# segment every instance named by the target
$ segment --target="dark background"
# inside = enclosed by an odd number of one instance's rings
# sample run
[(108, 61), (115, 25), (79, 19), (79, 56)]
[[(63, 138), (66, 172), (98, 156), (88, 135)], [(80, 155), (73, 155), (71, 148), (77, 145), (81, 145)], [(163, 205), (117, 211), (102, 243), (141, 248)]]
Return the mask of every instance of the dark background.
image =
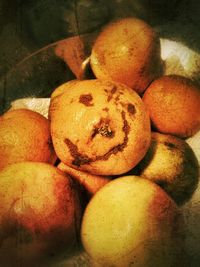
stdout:
[(48, 45), (65, 38), (80, 34), (94, 32), (110, 21), (122, 17), (131, 16), (135, 16), (144, 20), (151, 25), (152, 25), (161, 37), (179, 41), (197, 52), (200, 52), (200, 1), (194, 0), (173, 0), (169, 1), (165, 0), (34, 0), (0, 0), (0, 114), (7, 110), (11, 102), (18, 98), (29, 97), (48, 97), (54, 88), (67, 80), (74, 78), (69, 69), (59, 59), (55, 57), (51, 48), (44, 48)]
[(46, 45), (72, 35), (76, 35), (79, 33), (91, 32), (103, 25), (114, 18), (133, 15), (145, 20), (157, 29), (161, 36), (173, 38), (180, 40), (196, 50), (200, 50), (200, 1), (196, 0), (173, 0), (169, 1), (155, 0), (92, 0), (12, 0), (0, 0), (0, 77), (4, 74), (17, 63), (33, 52)]

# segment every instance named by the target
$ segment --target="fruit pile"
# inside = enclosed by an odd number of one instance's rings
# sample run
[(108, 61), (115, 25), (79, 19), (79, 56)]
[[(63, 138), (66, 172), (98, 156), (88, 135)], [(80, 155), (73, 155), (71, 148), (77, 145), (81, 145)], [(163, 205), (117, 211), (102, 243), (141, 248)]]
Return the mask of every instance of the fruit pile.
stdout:
[(187, 202), (192, 196), (198, 185), (199, 169), (197, 158), (185, 139), (194, 135), (200, 130), (200, 87), (192, 81), (184, 77), (175, 75), (163, 76), (164, 64), (160, 57), (160, 47), (159, 38), (151, 27), (141, 20), (134, 18), (124, 18), (109, 24), (99, 34), (91, 47), (90, 64), (94, 77), (82, 80), (78, 79), (66, 82), (53, 91), (50, 100), (48, 119), (34, 111), (20, 108), (8, 111), (0, 117), (0, 266), (6, 267), (15, 266), (17, 262), (21, 267), (30, 266), (46, 266), (50, 263), (55, 263), (83, 249), (89, 256), (88, 265), (104, 267), (114, 266), (119, 267), (133, 266), (140, 267), (165, 267), (178, 266), (185, 261), (183, 244), (184, 227), (179, 207)]

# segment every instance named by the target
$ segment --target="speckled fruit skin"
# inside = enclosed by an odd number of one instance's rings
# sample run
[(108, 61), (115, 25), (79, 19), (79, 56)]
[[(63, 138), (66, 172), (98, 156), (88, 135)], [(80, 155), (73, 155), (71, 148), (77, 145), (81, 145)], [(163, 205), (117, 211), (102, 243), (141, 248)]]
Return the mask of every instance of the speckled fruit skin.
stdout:
[(62, 162), (74, 168), (85, 171), (98, 175), (112, 175), (124, 173), (134, 167), (144, 156), (150, 144), (151, 133), (150, 132), (150, 120), (143, 103), (138, 94), (126, 86), (121, 84), (94, 79), (81, 81), (75, 84), (68, 90), (64, 93), (52, 99), (50, 104), (51, 122), (51, 132), (53, 144), (57, 155)]
[(18, 266), (19, 265), (23, 267), (28, 266), (47, 266), (48, 261), (52, 262), (61, 255), (70, 253), (72, 249), (76, 248), (80, 227), (81, 205), (76, 189), (70, 177), (64, 174), (55, 167), (46, 163), (32, 162), (22, 162), (13, 164), (3, 169), (0, 173), (0, 265), (8, 267)]
[(162, 71), (162, 65), (160, 57), (160, 45), (159, 38), (151, 27), (142, 20), (135, 18), (124, 18), (109, 24), (104, 28), (97, 38), (93, 46), (90, 59), (91, 67), (96, 77), (102, 79), (110, 80), (126, 84), (140, 94), (145, 91), (147, 87), (155, 78), (159, 76)]
[(15, 110), (9, 111), (0, 116), (0, 170), (10, 164), (18, 162), (27, 161), (33, 161), (44, 162), (54, 164), (57, 158), (53, 147), (50, 132), (50, 123), (45, 117), (38, 113), (27, 109), (19, 109)]
[(163, 76), (152, 83), (145, 92), (143, 98), (144, 103), (148, 110), (152, 123), (154, 127), (157, 131), (162, 133), (174, 135), (179, 137), (184, 138), (190, 137), (200, 130), (200, 87), (189, 79), (181, 76), (175, 75), (171, 75), (167, 76)]
[(126, 176), (115, 179), (106, 185), (96, 193), (87, 206), (83, 216), (81, 231), (81, 237), (84, 248), (91, 258), (91, 266), (108, 267), (106, 266), (119, 267), (127, 267), (131, 266), (138, 267), (153, 267), (157, 266), (161, 267), (177, 266), (173, 265), (180, 252), (179, 240), (177, 232), (179, 228), (180, 219), (178, 210), (174, 201), (157, 185), (145, 179), (135, 176)]
[(136, 167), (135, 170), (139, 175), (156, 183), (162, 187), (174, 200), (178, 205), (181, 205), (188, 201), (192, 196), (194, 192), (197, 187), (199, 179), (199, 170), (198, 161), (193, 151), (189, 145), (183, 140), (174, 136), (168, 135), (152, 132), (152, 139), (150, 147), (144, 158), (142, 160)]

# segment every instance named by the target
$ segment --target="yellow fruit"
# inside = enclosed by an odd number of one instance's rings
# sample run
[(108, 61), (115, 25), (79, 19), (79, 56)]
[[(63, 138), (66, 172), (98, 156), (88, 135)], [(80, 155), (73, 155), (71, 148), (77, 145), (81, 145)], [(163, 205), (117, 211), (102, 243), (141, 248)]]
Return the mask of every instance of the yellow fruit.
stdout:
[(126, 84), (137, 92), (142, 93), (153, 80), (160, 75), (161, 71), (160, 46), (159, 38), (151, 27), (143, 21), (136, 18), (124, 18), (110, 24), (105, 27), (96, 39), (92, 49), (91, 57), (90, 59), (91, 67), (96, 77), (105, 80), (110, 80)]
[(179, 218), (178, 211), (175, 203), (159, 186), (145, 179), (134, 176), (128, 176), (117, 178), (106, 185), (96, 193), (87, 206), (83, 216), (81, 231), (81, 237), (84, 248), (91, 258), (91, 261), (95, 263), (91, 266), (105, 267), (109, 266), (116, 267), (127, 267), (131, 266), (138, 267), (165, 267), (174, 266), (175, 260), (179, 253), (180, 248), (178, 244), (179, 241), (176, 227), (179, 225)]
[(51, 97), (52, 98), (56, 97), (62, 94), (67, 90), (69, 90), (72, 86), (78, 82), (80, 81), (78, 80), (74, 79), (76, 80), (71, 80), (63, 84), (58, 87), (52, 92)]
[(45, 163), (33, 162), (22, 162), (13, 164), (3, 169), (0, 173), (0, 241), (1, 245), (0, 250), (0, 266), (12, 267), (20, 264), (20, 266), (40, 266), (42, 262), (46, 267), (45, 262), (52, 261), (64, 253), (66, 255), (70, 253), (77, 245), (80, 226), (81, 206), (76, 189), (69, 176), (65, 175), (55, 167)]
[(159, 79), (154, 81), (148, 88), (143, 96), (143, 100), (149, 112), (150, 117), (153, 125), (159, 132), (173, 135), (184, 138), (189, 137), (196, 133), (200, 128), (200, 87), (198, 86), (189, 79), (181, 76), (173, 75), (164, 76)]
[(196, 157), (194, 153), (190, 147), (185, 141), (180, 139), (173, 136), (156, 133), (152, 133), (152, 138), (151, 145), (148, 152), (143, 159), (136, 168), (138, 174), (158, 184), (174, 199), (177, 204), (183, 204), (190, 199), (198, 185), (199, 169), (198, 162)]
[(75, 80), (71, 80), (66, 82), (67, 83), (62, 84), (53, 90), (52, 95), (51, 93), (50, 103), (48, 111), (48, 118), (51, 120), (54, 107), (52, 105), (52, 101), (54, 104), (55, 107), (57, 105), (54, 103), (59, 103), (59, 96), (66, 92), (66, 91), (71, 89), (73, 86), (74, 85), (78, 82), (80, 81), (76, 79)]
[(75, 83), (70, 89), (56, 98), (52, 98), (50, 106), (51, 122), (51, 132), (54, 147), (57, 155), (62, 162), (74, 168), (94, 174), (99, 175), (112, 175), (124, 173), (134, 167), (144, 156), (150, 144), (150, 121), (140, 97), (131, 89), (121, 84), (110, 82), (105, 82), (97, 80), (86, 80)]
[(50, 132), (50, 124), (48, 120), (44, 117), (38, 113), (30, 110), (24, 109), (18, 109), (16, 110), (8, 111), (0, 117), (0, 169), (1, 169), (8, 165), (16, 162), (29, 161), (47, 162), (48, 163), (54, 164), (57, 157), (56, 156), (52, 144)]

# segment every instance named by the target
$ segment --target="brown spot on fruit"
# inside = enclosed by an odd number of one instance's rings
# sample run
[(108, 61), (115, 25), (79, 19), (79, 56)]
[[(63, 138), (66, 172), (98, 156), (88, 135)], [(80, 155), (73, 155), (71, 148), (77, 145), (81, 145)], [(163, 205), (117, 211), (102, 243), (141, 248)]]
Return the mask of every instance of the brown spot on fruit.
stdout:
[(85, 105), (86, 106), (93, 106), (93, 102), (92, 104), (91, 102), (93, 99), (91, 94), (83, 94), (85, 95), (81, 95), (79, 99), (79, 102)]
[(111, 129), (109, 125), (110, 121), (109, 119), (103, 119), (105, 118), (101, 119), (97, 125), (95, 125), (94, 130), (91, 137), (92, 137), (92, 139), (98, 134), (102, 135), (103, 136), (111, 138), (114, 137), (114, 133)]
[(164, 142), (164, 146), (165, 144), (169, 149), (173, 149), (178, 147), (174, 144), (169, 142)]
[[(52, 117), (51, 128), (53, 143), (57, 154), (60, 160), (65, 164), (80, 170), (89, 172), (96, 175), (118, 175), (126, 172), (135, 166), (142, 158), (145, 154), (150, 143), (150, 120), (143, 103), (140, 97), (132, 90), (125, 85), (112, 82), (108, 80), (102, 81), (95, 78), (90, 80), (82, 80), (73, 85), (73, 88), (66, 93), (61, 95), (57, 104), (58, 109), (55, 109)], [(89, 107), (79, 102), (80, 96), (91, 94), (93, 99), (89, 104), (93, 103), (93, 107)], [(78, 154), (74, 157), (65, 142), (66, 138), (76, 145)], [(135, 105), (136, 112), (134, 115), (130, 115), (127, 109), (129, 104)], [(74, 103), (70, 104), (70, 99), (74, 99)], [(76, 167), (74, 163), (81, 166)], [(107, 99), (111, 99), (109, 103)]]
[(103, 111), (108, 112), (110, 110), (106, 107), (102, 109)]
[[(72, 162), (73, 165), (79, 167), (82, 165), (87, 164), (100, 160), (107, 160), (113, 154), (117, 154), (118, 152), (122, 152), (127, 145), (128, 141), (128, 135), (130, 130), (130, 126), (129, 126), (125, 116), (125, 112), (123, 110), (121, 114), (123, 121), (123, 126), (122, 130), (124, 133), (124, 137), (123, 142), (111, 148), (109, 151), (102, 155), (99, 155), (95, 157), (91, 158), (86, 155), (79, 152), (77, 146), (67, 138), (64, 141), (68, 147), (69, 150), (71, 155), (74, 159)], [(96, 132), (95, 135), (97, 134)]]
[(111, 101), (113, 96), (116, 92), (117, 90), (116, 86), (113, 86), (113, 87), (109, 93), (107, 99), (108, 103), (109, 102)]
[(89, 163), (91, 161), (89, 157), (80, 153), (78, 150), (78, 147), (72, 142), (71, 142), (67, 137), (64, 141), (68, 147), (70, 151), (71, 155), (74, 159), (72, 162), (72, 164), (78, 167), (82, 166), (81, 165)]
[(136, 112), (135, 106), (134, 105), (129, 103), (127, 109), (129, 113), (130, 114), (134, 115)]
[(113, 154), (117, 154), (119, 152), (123, 151), (127, 144), (128, 140), (128, 135), (130, 130), (130, 126), (129, 126), (127, 121), (125, 117), (125, 112), (123, 112), (121, 113), (123, 121), (123, 126), (122, 131), (123, 131), (125, 135), (122, 143), (115, 146), (108, 151), (108, 152), (101, 156), (97, 156), (95, 160), (106, 160)]

